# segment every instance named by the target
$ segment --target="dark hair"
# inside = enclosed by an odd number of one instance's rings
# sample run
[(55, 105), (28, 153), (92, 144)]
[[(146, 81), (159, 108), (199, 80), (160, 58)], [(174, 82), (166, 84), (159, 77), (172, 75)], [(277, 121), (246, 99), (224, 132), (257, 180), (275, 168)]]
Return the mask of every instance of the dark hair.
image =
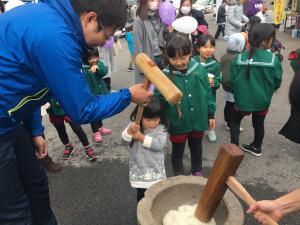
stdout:
[(191, 54), (192, 49), (192, 45), (190, 39), (189, 41), (188, 35), (182, 33), (176, 32), (172, 32), (174, 33), (169, 34), (165, 47), (165, 53), (168, 58), (174, 58), (178, 55), (179, 56), (184, 56), (190, 54)]
[[(153, 96), (150, 98), (150, 102), (144, 107), (144, 110), (142, 116), (143, 117), (150, 119), (156, 118), (159, 117), (160, 119), (160, 124), (164, 125), (167, 130), (168, 128), (168, 122), (163, 105), (162, 105), (157, 97)], [(130, 120), (133, 121), (135, 121), (137, 112), (138, 110), (138, 104), (133, 111), (130, 116)], [(142, 123), (140, 124), (141, 130), (143, 132)]]
[(93, 59), (91, 58), (99, 57), (99, 53), (97, 48), (95, 46), (95, 48), (88, 50), (88, 60)]
[(138, 8), (136, 13), (138, 17), (139, 16), (142, 21), (146, 19), (147, 19), (148, 15), (148, 11), (149, 11), (148, 7), (147, 3), (148, 5), (148, 0), (139, 0), (138, 3)]
[(99, 57), (99, 53), (97, 47), (93, 47), (95, 48), (90, 48), (84, 51), (83, 56), (83, 63), (87, 65), (89, 64), (89, 60), (95, 57)]
[[(216, 42), (214, 37), (212, 35), (208, 34), (204, 34), (200, 35), (198, 40), (197, 43), (197, 47), (198, 49), (206, 45), (207, 42), (209, 41), (211, 45), (215, 47), (216, 46)], [(212, 55), (212, 58), (217, 61), (214, 55)]]
[[(183, 15), (180, 9), (181, 9), (184, 2), (189, 1), (190, 1), (191, 7), (192, 10), (192, 3), (193, 5), (192, 0), (181, 0), (180, 3), (179, 12), (177, 16), (177, 18), (179, 18), (183, 16)], [(190, 12), (191, 14), (191, 11)]]
[(123, 28), (125, 25), (127, 18), (127, 4), (125, 0), (70, 0), (71, 4), (73, 8), (79, 16), (84, 13), (93, 12), (97, 13), (97, 18), (99, 25), (102, 23), (104, 27), (112, 27), (115, 29)]
[(256, 16), (252, 16), (251, 18), (250, 16), (249, 23), (249, 32), (255, 25), (256, 27), (256, 25), (261, 23), (261, 21), (260, 17)]
[(0, 0), (0, 12), (3, 13), (4, 13), (5, 10), (4, 3)]
[[(274, 26), (272, 24), (262, 23), (261, 23), (254, 26), (251, 30), (248, 37), (249, 39), (250, 44), (250, 48), (249, 53), (248, 60), (252, 59), (253, 56), (256, 50), (256, 49), (260, 48), (261, 44), (265, 41), (267, 41), (271, 39), (272, 37), (274, 40), (276, 33)], [(250, 65), (248, 62), (246, 70), (246, 79), (249, 79), (250, 77)]]

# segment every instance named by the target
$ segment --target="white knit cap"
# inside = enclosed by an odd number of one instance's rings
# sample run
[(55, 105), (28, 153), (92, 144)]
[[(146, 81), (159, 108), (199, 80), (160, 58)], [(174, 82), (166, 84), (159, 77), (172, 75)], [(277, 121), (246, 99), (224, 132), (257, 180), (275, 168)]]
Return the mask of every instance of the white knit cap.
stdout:
[(14, 8), (25, 4), (25, 3), (20, 0), (9, 0), (5, 5), (5, 11), (8, 11)]
[(241, 33), (237, 33), (233, 34), (228, 37), (227, 38), (227, 50), (235, 52), (242, 52), (244, 50), (246, 43), (246, 41), (244, 35)]

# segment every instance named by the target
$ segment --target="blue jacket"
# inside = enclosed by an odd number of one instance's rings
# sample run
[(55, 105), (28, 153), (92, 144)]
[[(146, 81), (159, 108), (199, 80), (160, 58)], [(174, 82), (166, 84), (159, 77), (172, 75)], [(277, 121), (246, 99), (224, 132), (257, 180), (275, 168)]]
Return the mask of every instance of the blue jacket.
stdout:
[(120, 112), (130, 104), (131, 96), (129, 89), (122, 89), (118, 92), (104, 96), (93, 96), (81, 70), (82, 64), (81, 58), (83, 50), (86, 46), (79, 17), (73, 9), (68, 0), (43, 0), (39, 3), (21, 6), (0, 15), (0, 136), (12, 130), (22, 122), (30, 129), (33, 136), (39, 136), (43, 131), (40, 112), (40, 106), (46, 103), (52, 95), (60, 104), (66, 113), (75, 122), (84, 123), (109, 117)]

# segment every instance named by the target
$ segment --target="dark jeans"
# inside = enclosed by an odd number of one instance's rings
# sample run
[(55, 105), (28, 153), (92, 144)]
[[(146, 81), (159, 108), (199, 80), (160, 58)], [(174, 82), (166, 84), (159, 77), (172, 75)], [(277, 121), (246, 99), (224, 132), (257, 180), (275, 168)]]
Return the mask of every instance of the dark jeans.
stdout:
[(47, 177), (43, 168), (37, 159), (35, 153), (35, 147), (31, 138), (22, 125), (21, 125), (8, 133), (0, 136), (0, 225), (57, 225), (57, 223), (53, 213), (50, 207), (49, 190)]
[[(264, 122), (266, 115), (267, 114), (262, 114), (253, 112), (252, 115), (252, 125), (254, 129), (254, 139), (252, 143), (250, 144), (257, 148), (260, 148), (262, 144), (264, 136)], [(242, 119), (246, 114), (234, 110), (231, 117), (231, 124), (230, 129), (231, 143), (235, 143), (233, 144), (239, 145), (239, 144), (240, 124)]]
[[(191, 172), (194, 173), (202, 170), (202, 138), (196, 138), (188, 137), (188, 145), (190, 149), (191, 157)], [(183, 162), (183, 158), (185, 147), (186, 141), (179, 143), (172, 142), (172, 149), (171, 158), (172, 162), (173, 172), (175, 176), (184, 174)]]
[(225, 24), (220, 24), (219, 23), (218, 28), (215, 34), (215, 39), (217, 39), (222, 31), (223, 38), (225, 35)]
[[(75, 123), (71, 122), (69, 122), (70, 127), (71, 127), (74, 132), (78, 137), (83, 146), (88, 146), (89, 144), (87, 136), (81, 126)], [(57, 123), (53, 124), (57, 131), (60, 139), (64, 145), (68, 144), (69, 143), (69, 139), (66, 130), (65, 124), (64, 122), (62, 123)]]
[(224, 121), (227, 122), (227, 126), (230, 127), (230, 122), (231, 116), (234, 110), (235, 103), (233, 102), (226, 101), (224, 109)]
[(139, 202), (143, 197), (144, 199), (144, 194), (146, 190), (147, 189), (141, 188), (136, 188), (137, 192), (137, 203), (139, 203)]
[(100, 121), (98, 121), (90, 123), (91, 127), (93, 133), (95, 133), (99, 131), (99, 127), (100, 128), (103, 126), (102, 121), (101, 119)]

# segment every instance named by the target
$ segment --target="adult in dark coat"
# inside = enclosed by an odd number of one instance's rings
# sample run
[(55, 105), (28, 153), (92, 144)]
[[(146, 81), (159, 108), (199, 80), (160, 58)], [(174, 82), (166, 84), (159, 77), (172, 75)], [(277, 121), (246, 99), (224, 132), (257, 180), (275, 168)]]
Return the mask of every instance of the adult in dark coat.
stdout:
[(226, 0), (223, 0), (221, 5), (219, 6), (217, 16), (217, 20), (218, 28), (215, 34), (215, 39), (218, 39), (219, 36), (222, 31), (223, 38), (225, 35), (225, 31), (226, 15)]
[(288, 139), (296, 143), (300, 144), (300, 100), (299, 102), (300, 96), (300, 49), (297, 49), (297, 50), (291, 53), (290, 52), (289, 58), (291, 61), (291, 65), (295, 73), (295, 75), (291, 84), (289, 94), (289, 98), (291, 105), (291, 113), (289, 118), (287, 122), (284, 126), (280, 131), (279, 133), (284, 136)]

